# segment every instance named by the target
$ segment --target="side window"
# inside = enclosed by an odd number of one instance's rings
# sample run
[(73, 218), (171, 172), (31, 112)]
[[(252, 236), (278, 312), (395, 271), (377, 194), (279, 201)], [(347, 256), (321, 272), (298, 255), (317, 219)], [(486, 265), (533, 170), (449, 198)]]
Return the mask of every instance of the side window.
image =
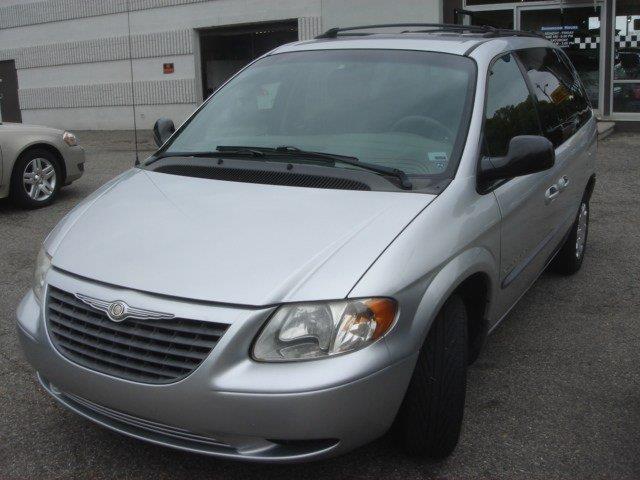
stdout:
[(586, 122), (590, 115), (590, 110), (579, 81), (565, 63), (555, 49), (543, 48), (534, 48), (518, 51), (518, 55), (525, 68), (538, 102), (538, 107), (545, 136), (557, 147), (574, 134), (579, 127)]
[(561, 50), (556, 50), (555, 52), (559, 57), (569, 76), (571, 83), (571, 89), (575, 102), (575, 108), (580, 121), (580, 126), (590, 119), (593, 114), (592, 111), (592, 106), (585, 87), (571, 61), (567, 55)]
[(484, 143), (485, 155), (495, 157), (507, 155), (510, 139), (518, 135), (540, 135), (540, 128), (535, 105), (520, 69), (514, 57), (509, 53), (494, 61), (489, 72), (485, 110), (484, 137)]

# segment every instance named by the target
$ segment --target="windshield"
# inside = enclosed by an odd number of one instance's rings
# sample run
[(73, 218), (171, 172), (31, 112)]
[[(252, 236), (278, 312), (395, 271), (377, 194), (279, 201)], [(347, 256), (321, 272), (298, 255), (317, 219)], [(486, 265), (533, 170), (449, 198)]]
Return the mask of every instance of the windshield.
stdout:
[[(391, 50), (323, 50), (285, 53), (265, 57), (243, 71), (213, 96), (181, 130), (166, 149), (165, 153), (214, 151), (219, 146), (275, 147), (285, 145), (304, 150), (356, 157), (362, 162), (400, 169), (409, 175), (424, 176), (453, 177), (466, 130), (475, 82), (475, 64), (465, 57), (433, 52)], [(336, 168), (356, 168), (352, 165), (335, 163)]]

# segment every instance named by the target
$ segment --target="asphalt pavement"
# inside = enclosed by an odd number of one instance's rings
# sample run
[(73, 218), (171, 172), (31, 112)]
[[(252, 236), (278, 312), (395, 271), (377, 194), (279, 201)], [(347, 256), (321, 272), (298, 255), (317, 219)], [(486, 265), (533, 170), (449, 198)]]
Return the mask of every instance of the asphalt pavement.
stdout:
[(588, 248), (582, 271), (570, 278), (545, 273), (489, 339), (477, 363), (470, 368), (464, 426), (459, 447), (447, 461), (435, 463), (405, 457), (390, 435), (339, 458), (308, 464), (281, 466), (237, 463), (173, 451), (114, 434), (59, 407), (38, 385), (34, 373), (21, 354), (15, 332), (14, 311), (21, 297), (30, 286), (34, 259), (42, 241), (62, 216), (97, 187), (133, 165), (130, 137), (123, 133), (81, 132), (78, 137), (87, 148), (86, 174), (80, 181), (62, 190), (58, 203), (37, 211), (17, 210), (5, 200), (0, 201), (0, 480), (9, 479), (221, 479), (335, 479), (502, 478), (625, 478), (640, 479), (640, 154), (640, 135), (615, 134), (599, 144), (598, 182), (592, 202)]

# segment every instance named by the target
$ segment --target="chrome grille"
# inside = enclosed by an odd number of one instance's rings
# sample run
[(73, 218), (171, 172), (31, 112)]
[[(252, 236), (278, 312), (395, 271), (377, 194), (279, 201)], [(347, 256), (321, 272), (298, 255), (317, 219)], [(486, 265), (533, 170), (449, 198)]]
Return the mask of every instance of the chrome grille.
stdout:
[(227, 325), (195, 320), (176, 318), (169, 320), (144, 320), (130, 319), (117, 323), (112, 321), (103, 313), (85, 304), (68, 292), (49, 286), (47, 297), (47, 325), (51, 340), (60, 353), (77, 364), (106, 374), (133, 381), (157, 384), (175, 382), (189, 375), (209, 354), (226, 330)]

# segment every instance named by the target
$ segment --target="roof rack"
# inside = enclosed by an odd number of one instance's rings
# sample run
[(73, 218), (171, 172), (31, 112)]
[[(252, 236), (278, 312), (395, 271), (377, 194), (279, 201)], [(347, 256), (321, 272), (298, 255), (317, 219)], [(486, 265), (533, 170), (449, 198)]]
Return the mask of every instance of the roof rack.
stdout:
[(392, 24), (379, 24), (358, 26), (342, 28), (332, 28), (315, 37), (317, 39), (323, 39), (336, 38), (339, 36), (363, 36), (372, 35), (381, 32), (367, 32), (361, 30), (366, 30), (386, 28), (397, 28), (401, 27), (410, 28), (409, 30), (404, 30), (398, 33), (404, 34), (407, 33), (440, 33), (444, 32), (459, 33), (471, 33), (480, 34), (484, 37), (519, 36), (522, 37), (541, 37), (543, 36), (535, 32), (507, 29), (502, 29), (489, 26), (462, 25), (452, 24), (425, 23), (396, 23)]

